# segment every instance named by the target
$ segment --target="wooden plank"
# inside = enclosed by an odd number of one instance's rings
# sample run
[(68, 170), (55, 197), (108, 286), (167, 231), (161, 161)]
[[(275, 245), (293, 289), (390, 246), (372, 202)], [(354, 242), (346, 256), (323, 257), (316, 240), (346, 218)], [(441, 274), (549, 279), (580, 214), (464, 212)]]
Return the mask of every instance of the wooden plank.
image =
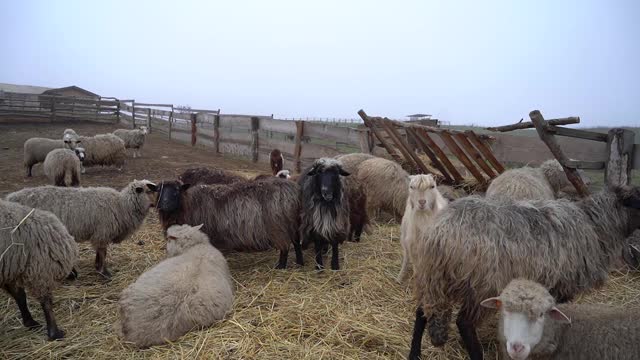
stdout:
[(498, 173), (503, 173), (505, 170), (503, 166), (497, 159), (489, 147), (471, 130), (467, 130), (465, 133), (469, 139), (475, 146), (484, 156)]
[(219, 127), (220, 121), (220, 116), (221, 115), (217, 114), (214, 119), (214, 150), (217, 154), (218, 153), (220, 152), (219, 148), (220, 140), (220, 131)]
[(197, 131), (196, 118), (196, 114), (191, 114), (191, 145), (194, 146), (196, 145), (197, 139)]
[(438, 133), (441, 138), (451, 152), (455, 155), (480, 183), (484, 183), (486, 181), (482, 174), (473, 164), (464, 152), (457, 144), (449, 133), (445, 132)]
[(424, 140), (428, 146), (436, 155), (442, 163), (447, 169), (456, 182), (457, 183), (461, 183), (465, 180), (462, 176), (451, 162), (446, 154), (430, 136), (426, 130), (419, 128), (413, 128), (420, 136), (421, 134), (420, 139)]
[(251, 142), (252, 162), (258, 162), (259, 150), (259, 125), (260, 119), (257, 117), (251, 117)]
[(362, 109), (358, 111), (359, 116), (363, 119), (363, 121), (365, 124), (380, 142), (390, 155), (396, 162), (401, 163), (401, 159), (400, 157), (386, 140), (380, 132), (376, 129), (375, 124)]
[(189, 109), (189, 111), (199, 113), (220, 114), (220, 109), (215, 110), (199, 109)]
[(419, 148), (426, 154), (434, 165), (440, 172), (444, 178), (444, 181), (447, 183), (452, 184), (454, 181), (446, 170), (446, 169), (434, 153), (428, 146), (424, 140), (417, 134), (415, 129), (411, 128), (406, 128), (407, 135), (414, 139), (414, 141)]
[(346, 127), (333, 126), (329, 124), (321, 123), (311, 123), (307, 122), (305, 125), (305, 135), (314, 138), (319, 138), (327, 140), (331, 140), (341, 142), (349, 142), (352, 137), (350, 134), (352, 131), (350, 128)]
[(589, 192), (586, 186), (575, 168), (568, 167), (564, 164), (568, 164), (570, 159), (563, 153), (553, 134), (547, 131), (549, 124), (544, 119), (540, 111), (534, 109), (529, 115), (533, 124), (534, 124), (539, 136), (562, 166), (568, 179), (574, 186), (580, 196), (587, 196)]
[(305, 125), (304, 121), (295, 121), (296, 127), (295, 145), (294, 152), (294, 164), (295, 168), (294, 169), (297, 174), (301, 173), (301, 164), (302, 142), (302, 138), (304, 135), (304, 127)]
[[(487, 127), (486, 130), (498, 132), (505, 132), (522, 129), (535, 128), (535, 124), (532, 122), (520, 122), (515, 124), (496, 127)], [(580, 123), (580, 117), (569, 117), (567, 118), (551, 119), (546, 122), (550, 125), (563, 125)]]
[(495, 172), (489, 166), (485, 160), (479, 152), (471, 143), (467, 138), (465, 134), (455, 134), (454, 136), (460, 145), (466, 152), (489, 177), (490, 178), (494, 178), (497, 176)]
[(390, 121), (384, 121), (383, 123), (387, 126), (388, 132), (395, 140), (400, 147), (401, 152), (405, 153), (410, 157), (409, 161), (413, 161), (417, 166), (417, 170), (422, 171), (422, 173), (427, 174), (431, 173), (428, 168), (424, 163), (417, 155), (414, 151), (410, 149), (400, 136), (398, 132)]
[(294, 121), (286, 120), (264, 119), (260, 119), (260, 126), (261, 130), (266, 131), (270, 131), (289, 134), (295, 134), (297, 129), (296, 125)]
[(633, 150), (635, 137), (635, 133), (630, 130), (618, 128), (610, 129), (607, 135), (607, 150), (608, 158), (605, 170), (605, 184), (609, 186), (621, 186), (630, 184), (631, 176), (631, 170), (633, 167)]
[(166, 107), (170, 108), (174, 106), (171, 104), (161, 104), (143, 103), (137, 102), (136, 105), (141, 106), (147, 106), (162, 107)]
[(605, 142), (607, 142), (607, 134), (588, 131), (577, 129), (568, 128), (560, 127), (549, 125), (548, 130), (556, 135), (584, 139)]
[(634, 144), (633, 151), (633, 169), (640, 170), (640, 144)]
[(569, 160), (565, 165), (572, 168), (581, 169), (586, 169), (597, 170), (604, 169), (605, 167), (605, 162), (601, 161), (587, 161)]
[[(219, 141), (231, 142), (236, 141), (240, 141), (250, 143), (251, 139), (251, 137), (249, 133), (232, 132), (226, 132), (221, 130), (220, 133)], [(214, 139), (215, 137), (215, 132), (214, 134)]]

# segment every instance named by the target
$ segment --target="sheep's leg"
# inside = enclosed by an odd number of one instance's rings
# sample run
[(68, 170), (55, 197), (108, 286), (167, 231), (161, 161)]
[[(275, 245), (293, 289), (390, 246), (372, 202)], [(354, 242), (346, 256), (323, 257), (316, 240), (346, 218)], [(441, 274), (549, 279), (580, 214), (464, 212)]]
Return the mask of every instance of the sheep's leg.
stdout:
[(322, 256), (323, 256), (323, 247), (324, 243), (317, 235), (313, 235), (314, 237), (315, 261), (316, 259), (316, 270), (322, 270), (324, 269)]
[(26, 169), (26, 176), (28, 177), (32, 177), (32, 169), (33, 165), (29, 165), (25, 167)]
[(331, 269), (334, 270), (339, 270), (339, 246), (337, 241), (332, 242), (332, 252)]
[(22, 318), (23, 325), (30, 329), (40, 328), (40, 324), (33, 319), (28, 307), (26, 295), (24, 288), (15, 286), (10, 284), (5, 284), (3, 287), (13, 298), (17, 304)]
[(76, 169), (74, 169), (71, 175), (71, 185), (72, 187), (76, 187), (80, 185), (80, 182), (78, 174)]
[(47, 325), (47, 333), (49, 340), (53, 340), (60, 339), (64, 337), (64, 331), (58, 328), (53, 311), (52, 300), (51, 295), (46, 295), (40, 299), (40, 301), (46, 321)]
[(297, 240), (293, 243), (296, 259), (296, 263), (301, 266), (304, 266), (304, 259), (303, 257), (301, 244)]
[(363, 233), (364, 224), (358, 224), (355, 228), (354, 241), (356, 242), (360, 242), (362, 231)]
[(287, 265), (288, 255), (288, 249), (286, 250), (280, 250), (279, 259), (278, 263), (275, 268), (278, 269), (286, 269)]
[(106, 267), (106, 262), (107, 248), (105, 247), (104, 247), (97, 248), (96, 253), (95, 267), (98, 273), (105, 277), (105, 278), (109, 279), (111, 278), (111, 274), (107, 268)]
[(86, 171), (84, 166), (82, 164), (81, 166), (81, 174), (85, 174)]
[(78, 277), (78, 273), (76, 269), (74, 268), (72, 268), (71, 272), (69, 274), (66, 279), (69, 280), (76, 280)]
[(407, 249), (403, 246), (403, 256), (400, 271), (396, 279), (398, 283), (402, 283), (405, 277), (407, 269), (408, 263), (408, 258), (409, 258)]
[(65, 173), (61, 173), (63, 174), (57, 174), (55, 177), (54, 182), (55, 186), (59, 186), (64, 187), (66, 186), (65, 179)]
[(474, 314), (477, 310), (477, 303), (466, 300), (459, 311), (456, 323), (463, 342), (471, 360), (483, 360), (483, 350), (477, 336), (476, 326), (473, 320)]
[(426, 319), (424, 315), (423, 309), (421, 305), (419, 305), (416, 310), (416, 316), (414, 324), (413, 336), (411, 345), (411, 349), (408, 358), (410, 360), (417, 360), (421, 358), (421, 345), (424, 332), (426, 325)]

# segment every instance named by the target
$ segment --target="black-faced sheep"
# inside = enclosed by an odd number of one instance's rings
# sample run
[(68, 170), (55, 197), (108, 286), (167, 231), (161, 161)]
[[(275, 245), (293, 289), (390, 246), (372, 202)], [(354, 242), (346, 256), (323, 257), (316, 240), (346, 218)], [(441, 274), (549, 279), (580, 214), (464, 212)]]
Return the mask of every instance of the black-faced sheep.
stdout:
[(0, 200), (0, 259), (0, 286), (8, 292), (16, 302), (22, 317), (23, 325), (28, 328), (37, 328), (41, 325), (33, 319), (28, 307), (25, 289), (40, 302), (47, 322), (47, 335), (50, 340), (58, 339), (64, 337), (64, 332), (58, 328), (52, 308), (52, 292), (69, 273), (77, 260), (78, 254), (78, 247), (73, 238), (58, 218), (48, 211), (37, 210), (12, 202)]
[(207, 327), (222, 319), (232, 309), (234, 298), (232, 278), (226, 261), (222, 254), (210, 244), (209, 238), (199, 230), (202, 225), (194, 227), (186, 225), (173, 225), (167, 231), (167, 258), (145, 272), (122, 292), (119, 302), (120, 321), (115, 327), (125, 340), (143, 348), (175, 340), (193, 329)]
[(7, 200), (44, 210), (50, 211), (58, 217), (78, 242), (90, 241), (96, 251), (95, 265), (97, 272), (106, 277), (112, 276), (106, 266), (106, 258), (108, 245), (112, 243), (119, 243), (125, 239), (139, 227), (146, 216), (155, 197), (155, 185), (147, 180), (134, 180), (120, 191), (105, 187), (81, 187), (75, 188), (47, 186), (28, 188), (9, 194)]
[(523, 279), (514, 279), (504, 289), (499, 296), (484, 300), (480, 305), (493, 309), (498, 309), (500, 314), (498, 337), (500, 341), (500, 351), (504, 357), (518, 360), (531, 359), (567, 360), (604, 359), (630, 360), (637, 359), (640, 352), (640, 312), (606, 305), (582, 304), (564, 304), (558, 305), (547, 289), (538, 283)]
[(272, 171), (272, 173), (275, 177), (279, 171), (283, 170), (284, 162), (284, 158), (280, 150), (278, 149), (273, 149), (270, 153), (270, 164)]
[(300, 209), (299, 188), (296, 183), (271, 176), (269, 180), (255, 181), (244, 181), (223, 185), (203, 185), (193, 186), (176, 181), (164, 181), (159, 184), (157, 209), (162, 226), (165, 231), (172, 225), (177, 224), (199, 225), (204, 224), (202, 231), (210, 237), (212, 245), (221, 250), (250, 251), (266, 251), (275, 248), (281, 252), (276, 268), (286, 268), (288, 252), (292, 242), (296, 251), (296, 260), (301, 266), (303, 262), (299, 239), (299, 219)]
[(179, 177), (179, 179), (182, 183), (191, 185), (206, 184), (212, 185), (215, 184), (229, 184), (237, 182), (247, 181), (247, 179), (240, 175), (235, 174), (231, 172), (214, 168), (199, 167), (197, 168), (191, 168), (184, 171)]
[(368, 201), (369, 213), (374, 214), (379, 211), (384, 211), (398, 218), (402, 217), (404, 212), (408, 193), (409, 174), (396, 162), (382, 158), (373, 158), (363, 162), (358, 166), (357, 178), (365, 189)]
[(74, 150), (66, 149), (56, 149), (51, 151), (46, 157), (43, 165), (44, 171), (49, 180), (56, 186), (79, 186), (80, 182), (81, 164), (85, 157), (85, 153), (84, 149), (80, 147), (76, 147)]
[(619, 258), (627, 237), (640, 225), (640, 187), (624, 187), (600, 192), (577, 202), (564, 200), (524, 201), (498, 201), (474, 196), (455, 200), (435, 217), (429, 231), (422, 235), (415, 244), (414, 264), (416, 297), (418, 301), (410, 359), (419, 358), (422, 335), (427, 322), (432, 344), (439, 347), (447, 341), (449, 319), (453, 306), (462, 303), (456, 323), (466, 348), (472, 359), (481, 359), (483, 355), (475, 328), (488, 315), (479, 305), (481, 300), (498, 294), (512, 278), (523, 277), (537, 281), (550, 288), (553, 295), (560, 302), (567, 302), (580, 292), (600, 286), (605, 282), (613, 262)]
[(448, 202), (440, 193), (436, 186), (436, 182), (432, 174), (427, 175), (410, 175), (409, 194), (404, 214), (402, 219), (400, 231), (400, 243), (402, 247), (403, 253), (401, 268), (397, 278), (399, 284), (403, 281), (413, 253), (414, 242), (420, 237), (422, 233), (426, 232), (434, 216), (445, 208)]
[(82, 168), (82, 173), (84, 173), (84, 168), (92, 166), (116, 166), (120, 171), (126, 160), (126, 151), (124, 141), (113, 134), (99, 134), (92, 137), (81, 136), (74, 140), (70, 140), (70, 144), (68, 144), (71, 149), (82, 146), (85, 149), (86, 155)]
[(141, 155), (141, 150), (144, 145), (145, 139), (149, 129), (145, 126), (141, 126), (137, 129), (117, 129), (112, 133), (124, 141), (125, 148), (129, 148), (133, 149), (133, 158), (140, 157)]
[(324, 268), (322, 257), (323, 248), (330, 244), (332, 248), (331, 269), (339, 270), (339, 254), (338, 245), (346, 239), (350, 230), (349, 217), (349, 205), (347, 191), (341, 177), (350, 175), (341, 166), (339, 160), (328, 158), (323, 158), (315, 161), (309, 169), (305, 170), (299, 179), (302, 197), (301, 232), (304, 246), (314, 243), (316, 259), (316, 267), (319, 271)]

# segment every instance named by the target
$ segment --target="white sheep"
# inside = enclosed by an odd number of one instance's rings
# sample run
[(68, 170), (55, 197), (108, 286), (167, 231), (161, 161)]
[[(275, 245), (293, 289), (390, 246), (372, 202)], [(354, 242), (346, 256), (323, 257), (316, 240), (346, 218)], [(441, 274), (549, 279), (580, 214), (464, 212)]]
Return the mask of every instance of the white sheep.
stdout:
[(290, 179), (291, 177), (290, 171), (288, 170), (281, 170), (277, 172), (275, 176), (279, 178), (286, 179)]
[(126, 156), (125, 142), (114, 134), (99, 134), (91, 137), (83, 136), (75, 138), (71, 138), (70, 142), (66, 143), (69, 148), (74, 149), (81, 146), (85, 149), (86, 155), (82, 165), (82, 173), (86, 172), (84, 167), (101, 165), (102, 166), (116, 166), (120, 171), (125, 162)]
[(65, 148), (65, 144), (63, 140), (57, 140), (45, 138), (30, 138), (24, 142), (24, 165), (26, 172), (26, 176), (31, 177), (32, 175), (32, 170), (33, 166), (44, 161), (49, 152), (56, 149)]
[(54, 185), (59, 186), (79, 186), (80, 182), (81, 164), (85, 157), (85, 153), (84, 148), (76, 147), (75, 150), (65, 149), (55, 149), (48, 153), (43, 164), (45, 174)]
[(148, 128), (145, 126), (140, 126), (139, 129), (135, 129), (131, 130), (127, 129), (117, 129), (112, 133), (117, 136), (123, 140), (126, 148), (133, 148), (133, 157), (136, 158), (136, 154), (139, 158), (141, 155), (141, 148), (144, 146), (145, 138), (148, 133)]
[(28, 308), (25, 289), (40, 302), (47, 322), (47, 332), (49, 339), (54, 340), (64, 337), (64, 332), (58, 328), (52, 308), (52, 292), (69, 273), (77, 260), (78, 254), (78, 247), (74, 240), (65, 227), (55, 215), (47, 211), (37, 210), (12, 202), (0, 200), (0, 287), (6, 290), (17, 303), (25, 327), (34, 329), (40, 327), (39, 323), (34, 320)]
[(167, 229), (167, 258), (142, 274), (137, 280), (122, 292), (119, 302), (120, 321), (116, 325), (116, 330), (125, 340), (143, 348), (175, 340), (195, 328), (207, 327), (222, 319), (233, 307), (234, 293), (231, 275), (226, 260), (220, 252), (210, 244), (208, 236), (199, 230), (203, 225), (192, 227), (188, 225), (173, 225)]
[(564, 304), (558, 305), (547, 289), (538, 283), (524, 279), (513, 279), (503, 290), (499, 296), (483, 300), (481, 306), (500, 310), (500, 315), (498, 337), (500, 341), (500, 352), (507, 358), (522, 360), (529, 358), (536, 359), (560, 359), (564, 360), (601, 359), (611, 359), (626, 360), (637, 359), (640, 353), (640, 312), (623, 308), (617, 308), (606, 305), (578, 304)]
[(408, 195), (409, 174), (396, 162), (382, 158), (373, 158), (363, 161), (357, 168), (356, 178), (362, 185), (366, 193), (368, 204), (369, 214), (374, 214), (379, 210), (385, 211), (399, 218), (403, 216)]
[(426, 175), (414, 175), (410, 176), (409, 191), (404, 214), (402, 219), (401, 226), (400, 242), (403, 252), (402, 263), (400, 271), (397, 278), (397, 282), (401, 283), (404, 279), (410, 260), (412, 252), (412, 245), (427, 229), (432, 218), (443, 209), (445, 208), (448, 202), (441, 194), (438, 189), (433, 175), (430, 174)]
[(96, 258), (95, 262), (96, 270), (105, 277), (111, 276), (106, 266), (106, 257), (108, 245), (112, 243), (119, 243), (125, 239), (141, 225), (155, 199), (156, 185), (146, 180), (135, 180), (119, 191), (106, 187), (68, 187), (44, 186), (23, 189), (8, 195), (5, 199), (52, 212), (59, 218), (73, 236), (77, 242), (89, 241), (96, 250)]

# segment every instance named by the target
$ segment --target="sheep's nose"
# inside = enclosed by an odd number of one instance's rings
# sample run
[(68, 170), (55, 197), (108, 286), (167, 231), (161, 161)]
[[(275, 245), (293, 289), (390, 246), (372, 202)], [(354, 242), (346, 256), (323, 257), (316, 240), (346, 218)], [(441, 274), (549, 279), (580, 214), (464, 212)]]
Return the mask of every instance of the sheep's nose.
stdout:
[(426, 200), (420, 200), (418, 201), (419, 205), (424, 206), (426, 204)]
[(523, 344), (519, 343), (513, 343), (511, 346), (514, 353), (518, 354), (523, 352), (525, 347), (524, 346)]

